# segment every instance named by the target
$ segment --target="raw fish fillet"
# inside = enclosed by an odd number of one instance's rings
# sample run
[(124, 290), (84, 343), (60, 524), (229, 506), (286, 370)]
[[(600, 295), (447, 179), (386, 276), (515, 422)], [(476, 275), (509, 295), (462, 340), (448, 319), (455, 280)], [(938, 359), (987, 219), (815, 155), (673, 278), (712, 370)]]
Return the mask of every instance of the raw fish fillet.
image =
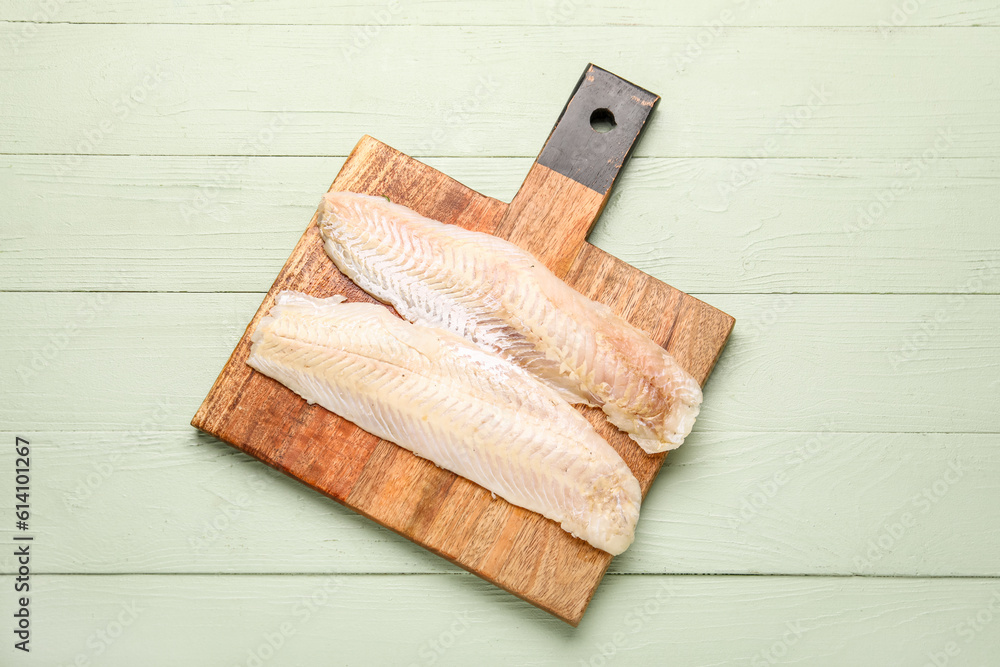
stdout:
[(319, 226), (326, 252), (341, 271), (371, 295), (394, 306), (403, 318), (420, 325), (442, 327), (501, 355), (553, 386), (570, 402), (600, 406), (614, 425), (626, 432), (649, 454), (676, 448), (690, 432), (703, 399), (699, 385), (661, 346), (601, 303), (590, 300), (563, 282), (531, 255), (503, 239), (429, 219), (386, 199), (348, 192), (330, 192), (320, 206)]
[(640, 484), (614, 449), (595, 432), (587, 420), (549, 388), (518, 367), (444, 330), (410, 324), (391, 315), (383, 305), (345, 302), (342, 296), (320, 299), (285, 290), (252, 335), (248, 365), (294, 390), (310, 403), (316, 403), (367, 430), (480, 485), (512, 503), (541, 514), (559, 523), (566, 531), (615, 556), (632, 544), (641, 501)]

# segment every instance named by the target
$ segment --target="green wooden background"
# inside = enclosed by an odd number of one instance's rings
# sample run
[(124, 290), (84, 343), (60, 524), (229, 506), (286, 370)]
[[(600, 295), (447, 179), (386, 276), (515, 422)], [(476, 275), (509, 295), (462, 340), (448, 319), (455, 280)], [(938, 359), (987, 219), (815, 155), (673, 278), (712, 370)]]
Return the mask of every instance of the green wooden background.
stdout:
[[(32, 653), (13, 650), (13, 546), (0, 548), (2, 665), (625, 665), (996, 665), (1000, 654), (1000, 6), (989, 0), (895, 0), (794, 3), (789, 0), (621, 0), (601, 6), (573, 0), (501, 3), (413, 0), (369, 3), (159, 0), (3, 0), (0, 5), (0, 307), (3, 316), (0, 541), (13, 545), (13, 440), (20, 435), (32, 442)], [(574, 630), (188, 426), (189, 421), (352, 145), (366, 132), (492, 196), (511, 199), (582, 69), (591, 60), (664, 97), (590, 241), (737, 317), (737, 328), (707, 387), (703, 414), (686, 446), (672, 455), (644, 505), (636, 542), (611, 568), (580, 627)]]

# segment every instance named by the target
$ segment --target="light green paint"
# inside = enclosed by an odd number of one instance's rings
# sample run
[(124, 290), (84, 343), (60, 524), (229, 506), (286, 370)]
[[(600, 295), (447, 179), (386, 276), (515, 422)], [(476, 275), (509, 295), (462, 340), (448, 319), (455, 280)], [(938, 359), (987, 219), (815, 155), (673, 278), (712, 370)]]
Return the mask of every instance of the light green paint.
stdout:
[[(862, 3), (632, 1), (600, 7), (583, 2), (216, 3), (55, 1), (0, 5), (0, 311), (7, 314), (0, 376), (5, 437), (28, 434), (34, 447), (34, 646), (29, 657), (0, 646), (2, 664), (245, 664), (270, 639), (283, 645), (265, 664), (596, 664), (614, 646), (611, 664), (863, 665), (996, 662), (1000, 640), (1000, 529), (1000, 388), (999, 13), (986, 1)], [(661, 93), (663, 102), (591, 240), (611, 253), (735, 315), (738, 327), (707, 389), (704, 413), (687, 445), (674, 454), (647, 498), (634, 547), (615, 562), (578, 630), (570, 628), (186, 425), (350, 147), (366, 132), (417, 156), (487, 194), (509, 201), (588, 59)], [(814, 85), (830, 93), (799, 127), (778, 129), (777, 122), (807, 105)], [(858, 212), (894, 192), (883, 214), (859, 226)], [(368, 47), (345, 51), (366, 24), (381, 23)], [(327, 585), (333, 593), (302, 621), (302, 605)], [(950, 127), (951, 137), (927, 164), (915, 162)], [(98, 638), (121, 618), (128, 626), (110, 646)], [(2, 475), (0, 497), (12, 497), (10, 475)], [(0, 572), (14, 571), (12, 554), (3, 554)], [(3, 471), (12, 467), (11, 451), (0, 450)], [(139, 85), (140, 104), (121, 100)]]
[(245, 0), (193, 3), (162, 0), (134, 3), (123, 0), (62, 0), (51, 3), (17, 3), (0, 9), (0, 20), (50, 22), (171, 23), (337, 25), (485, 25), (582, 25), (741, 26), (977, 26), (1000, 25), (1000, 10), (989, 0), (923, 0), (914, 6), (891, 0), (845, 0), (835, 3), (798, 3), (787, 0), (708, 0), (696, 3), (680, 0), (633, 0), (590, 4), (576, 0), (513, 0), (503, 3), (472, 3), (461, 0), (387, 0), (369, 3), (331, 3), (320, 0), (299, 0), (294, 3), (274, 3)]
[[(1000, 412), (996, 408), (1000, 390), (996, 332), (1000, 327), (1000, 295), (825, 295), (715, 294), (701, 296), (734, 316), (739, 324), (706, 387), (706, 400), (695, 429), (699, 432), (831, 430), (849, 432), (1000, 432)], [(0, 312), (19, 313), (18, 328), (7, 335), (8, 353), (0, 377), (11, 394), (0, 408), (5, 423), (32, 430), (127, 430), (158, 413), (164, 430), (184, 430), (262, 299), (262, 294), (111, 293), (42, 293), (0, 292)]]
[(916, 158), (939, 142), (947, 157), (997, 157), (1000, 131), (996, 124), (1000, 82), (994, 75), (1000, 60), (1000, 28), (906, 28), (885, 37), (874, 28), (731, 28), (711, 40), (697, 58), (683, 56), (686, 42), (700, 32), (697, 27), (388, 27), (355, 56), (336, 47), (353, 38), (352, 26), (104, 25), (40, 24), (29, 40), (10, 42), (24, 24), (0, 24), (5, 95), (18, 103), (0, 121), (1, 152), (190, 155), (345, 155), (364, 132), (416, 156), (535, 156), (588, 60), (656, 91), (666, 101), (636, 151), (637, 156), (700, 157), (763, 157)]
[[(773, 663), (821, 666), (883, 664), (919, 666), (954, 642), (964, 665), (994, 663), (1000, 611), (1000, 579), (892, 579), (807, 577), (607, 576), (579, 628), (574, 629), (469, 574), (448, 575), (260, 576), (39, 576), (37, 606), (52, 611), (36, 620), (38, 652), (31, 657), (41, 665), (69, 665), (81, 655), (97, 664), (133, 665), (140, 656), (142, 665), (251, 665), (253, 653), (267, 665), (423, 665), (432, 664), (577, 665), (613, 652), (615, 665), (766, 665), (768, 655), (779, 658)], [(989, 612), (994, 620), (978, 632), (963, 623)], [(117, 622), (126, 627), (114, 641), (104, 641)], [(0, 656), (11, 658), (11, 649), (5, 645)]]
[[(631, 161), (590, 239), (603, 249), (687, 292), (873, 292), (1000, 293), (1000, 158), (939, 160), (921, 171), (894, 160), (638, 158)], [(0, 246), (8, 254), (0, 267), (0, 290), (266, 291), (341, 165), (343, 157), (85, 157), (70, 166), (70, 156), (0, 156), (0, 188), (9, 194), (0, 200), (0, 218), (10, 221), (0, 231)], [(428, 158), (428, 163), (482, 192), (509, 202), (531, 165), (530, 158)], [(724, 189), (743, 168), (753, 175), (732, 194)]]
[[(992, 549), (1000, 539), (1000, 510), (994, 505), (968, 512), (982, 497), (1000, 495), (1000, 456), (994, 435), (965, 434), (845, 433), (822, 430), (811, 433), (695, 433), (667, 462), (644, 505), (636, 542), (612, 564), (612, 572), (628, 574), (670, 573), (709, 574), (797, 573), (819, 575), (1000, 576), (1000, 566)], [(145, 573), (454, 573), (459, 569), (215, 439), (195, 431), (145, 430), (27, 432), (34, 446), (40, 542), (73, 547), (41, 550), (34, 566), (47, 573), (113, 573), (123, 570)], [(0, 572), (17, 569), (12, 553), (0, 554)], [(135, 507), (148, 508), (155, 521), (134, 521)], [(12, 494), (11, 479), (2, 479), (0, 497)], [(13, 454), (5, 451), (0, 460), (5, 468), (13, 466)]]

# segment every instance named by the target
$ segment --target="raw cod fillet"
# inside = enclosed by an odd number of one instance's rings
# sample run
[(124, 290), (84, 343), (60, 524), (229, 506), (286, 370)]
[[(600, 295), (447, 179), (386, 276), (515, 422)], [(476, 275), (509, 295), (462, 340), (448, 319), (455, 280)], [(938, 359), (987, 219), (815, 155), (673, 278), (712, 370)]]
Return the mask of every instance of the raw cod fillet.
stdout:
[(384, 306), (365, 303), (345, 303), (342, 296), (320, 299), (285, 290), (251, 336), (252, 346), (247, 364), (296, 392), (310, 403), (316, 403), (367, 430), (480, 485), (510, 502), (559, 522), (564, 530), (615, 556), (632, 544), (641, 501), (640, 484), (615, 450), (595, 432), (587, 420), (549, 388), (519, 368), (449, 332), (411, 324), (392, 316)]
[(328, 192), (320, 207), (319, 226), (326, 252), (342, 272), (371, 295), (394, 306), (401, 316), (414, 323), (447, 329), (510, 360), (551, 385), (569, 402), (600, 406), (613, 424), (630, 435), (648, 454), (677, 448), (689, 433), (699, 411), (702, 395), (699, 385), (661, 346), (601, 303), (590, 300), (563, 282), (531, 255), (503, 239), (432, 220), (383, 198), (347, 192)]

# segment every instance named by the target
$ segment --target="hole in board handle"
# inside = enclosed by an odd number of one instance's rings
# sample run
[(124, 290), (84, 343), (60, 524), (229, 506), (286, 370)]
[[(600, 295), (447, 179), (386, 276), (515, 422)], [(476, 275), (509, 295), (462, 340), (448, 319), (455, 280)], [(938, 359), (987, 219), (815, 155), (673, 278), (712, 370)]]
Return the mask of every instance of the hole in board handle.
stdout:
[(605, 133), (610, 131), (616, 127), (616, 123), (614, 115), (608, 108), (598, 108), (593, 111), (590, 117), (590, 124), (593, 130), (600, 133)]

